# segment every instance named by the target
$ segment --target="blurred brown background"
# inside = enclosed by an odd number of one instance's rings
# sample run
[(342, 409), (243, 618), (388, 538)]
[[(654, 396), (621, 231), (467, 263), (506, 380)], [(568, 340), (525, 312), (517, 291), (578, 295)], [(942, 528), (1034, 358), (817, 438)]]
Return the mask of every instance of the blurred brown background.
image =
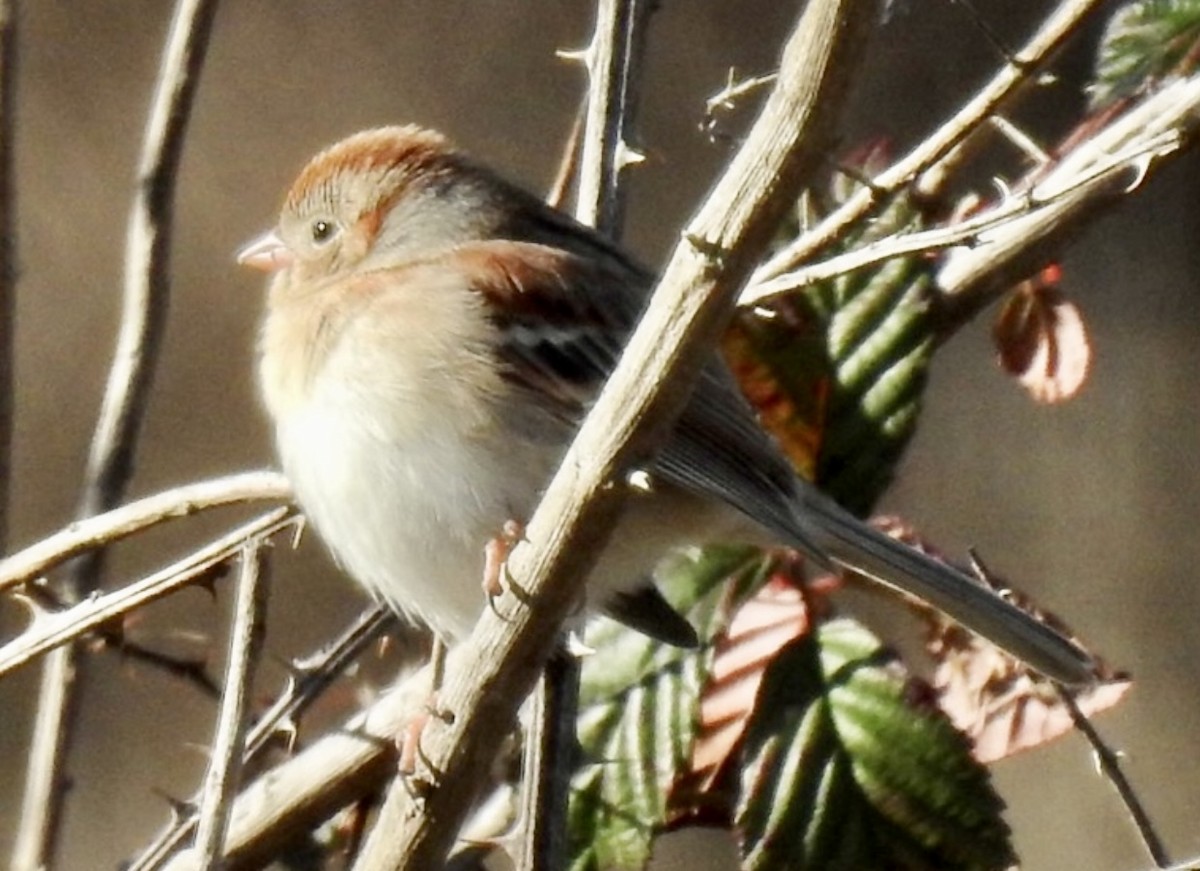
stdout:
[[(976, 544), (993, 564), (1071, 620), (1083, 635), (1139, 681), (1127, 703), (1101, 720), (1177, 858), (1200, 852), (1200, 767), (1194, 761), (1194, 737), (1200, 730), (1197, 566), (1200, 540), (1193, 530), (1200, 501), (1197, 310), (1197, 159), (1189, 155), (1161, 174), (1121, 212), (1091, 230), (1066, 260), (1066, 289), (1084, 303), (1098, 354), (1091, 382), (1078, 400), (1057, 410), (1034, 407), (994, 366), (984, 321), (966, 330), (938, 358), (920, 433), (883, 508), (902, 512), (951, 553)], [(261, 278), (235, 269), (231, 252), (271, 222), (284, 188), (310, 153), (355, 129), (386, 122), (414, 121), (441, 128), (475, 153), (539, 190), (550, 180), (580, 92), (582, 71), (553, 57), (555, 49), (584, 45), (591, 23), (591, 3), (436, 0), (228, 4), (220, 9), (180, 180), (171, 323), (132, 493), (271, 462), (270, 442), (250, 378)], [(18, 149), (21, 271), (13, 542), (25, 545), (71, 517), (115, 336), (125, 221), (142, 123), (170, 12), (164, 0), (77, 2), (22, 3)], [(148, 839), (167, 815), (156, 788), (185, 797), (198, 781), (212, 705), (158, 674), (105, 657), (98, 658), (85, 706), (61, 868), (110, 868)], [(629, 243), (650, 263), (660, 258), (726, 153), (696, 131), (704, 99), (721, 85), (730, 66), (752, 73), (769, 70), (798, 4), (764, 0), (666, 0), (652, 30), (641, 127), (650, 162), (634, 174)], [(847, 142), (883, 134), (902, 147), (929, 130), (1000, 62), (961, 6), (935, 2), (904, 4), (878, 39), (848, 118)], [(1150, 866), (1083, 742), (1074, 736), (995, 767), (1025, 867), (1126, 869)], [(276, 572), (270, 648), (280, 656), (302, 652), (354, 614), (362, 600), (311, 549)], [(9, 854), (31, 720), (36, 668), (0, 683), (0, 856)], [(1059, 65), (1061, 76), (1019, 118), (1050, 143), (1082, 101), (1078, 87), (1097, 35), (1094, 31)], [(185, 648), (194, 643), (173, 629), (221, 633), (228, 608), (190, 591), (146, 617), (142, 640)], [(992, 28), (1015, 44), (1052, 3), (979, 2)], [(115, 557), (109, 577), (117, 582), (163, 558), (128, 546)], [(192, 522), (154, 540), (177, 551), (216, 526)], [(9, 633), (25, 618), (12, 603), (0, 603), (0, 624)]]

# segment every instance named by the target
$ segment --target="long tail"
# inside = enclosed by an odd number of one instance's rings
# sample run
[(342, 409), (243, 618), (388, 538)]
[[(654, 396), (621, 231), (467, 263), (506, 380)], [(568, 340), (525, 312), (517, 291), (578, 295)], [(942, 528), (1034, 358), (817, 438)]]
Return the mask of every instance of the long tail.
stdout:
[(1025, 613), (982, 584), (859, 521), (823, 494), (808, 489), (803, 495), (797, 522), (803, 531), (797, 543), (809, 548), (813, 546), (834, 562), (865, 575), (885, 585), (916, 596), (1049, 677), (1066, 684), (1084, 684), (1096, 680), (1095, 664), (1089, 655), (1053, 629)]

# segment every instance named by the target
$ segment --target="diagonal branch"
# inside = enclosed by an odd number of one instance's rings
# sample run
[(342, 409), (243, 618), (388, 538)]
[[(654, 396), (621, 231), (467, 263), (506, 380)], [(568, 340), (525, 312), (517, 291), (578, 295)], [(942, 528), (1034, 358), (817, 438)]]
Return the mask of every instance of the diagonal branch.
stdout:
[(263, 540), (298, 522), (297, 514), (289, 506), (275, 509), (219, 538), (164, 569), (115, 591), (90, 597), (59, 613), (39, 613), (31, 626), (17, 637), (0, 647), (0, 678), (38, 656), (66, 645), (83, 635), (164, 597), (183, 587), (209, 578), (212, 570), (237, 554), (248, 542)]
[[(1037, 190), (1063, 189), (1067, 194), (1052, 199), (1045, 208), (1007, 221), (980, 234), (980, 246), (956, 251), (945, 259), (936, 278), (940, 289), (939, 312), (942, 334), (951, 332), (955, 325), (970, 319), (997, 294), (1033, 272), (1058, 253), (1065, 242), (1119, 198), (1138, 188), (1156, 159), (1170, 153), (1181, 154), (1200, 138), (1200, 74), (1169, 82), (1087, 139), (1037, 179)], [(1108, 184), (1072, 187), (1072, 181), (1111, 163), (1118, 154), (1140, 152), (1145, 156), (1133, 164), (1134, 177), (1110, 180)]]
[(825, 158), (833, 134), (832, 108), (842, 106), (855, 60), (880, 12), (879, 3), (862, 0), (815, 0), (807, 5), (783, 52), (779, 78), (756, 123), (722, 179), (685, 232), (624, 355), (578, 435), (526, 530), (528, 541), (517, 546), (510, 561), (511, 574), (522, 593), (517, 608), (512, 594), (499, 602), (508, 613), (485, 612), (464, 649), (471, 668), (450, 671), (441, 701), (451, 716), (430, 719), (421, 742), (426, 755), (416, 774), (433, 785), (418, 809), (410, 806), (404, 786), (392, 787), (371, 836), (377, 868), (426, 869), (440, 866), (481, 783), (478, 773), (487, 767), (555, 641), (556, 631), (578, 600), (584, 578), (617, 519), (625, 488), (615, 485), (665, 437), (731, 313), (735, 296), (787, 209)]
[(1054, 54), (1088, 17), (1104, 5), (1104, 0), (1064, 0), (1032, 37), (985, 86), (948, 123), (881, 174), (812, 230), (781, 250), (755, 270), (751, 285), (773, 279), (818, 255), (843, 236), (848, 229), (887, 202), (888, 198), (909, 184), (948, 155), (1027, 83), (1034, 71)]
[(133, 535), (165, 522), (195, 514), (208, 509), (252, 501), (288, 499), (291, 494), (290, 484), (280, 473), (269, 471), (254, 471), (185, 485), (140, 499), (104, 513), (78, 521), (18, 552), (0, 561), (0, 592), (36, 578), (75, 556)]
[[(362, 614), (335, 640), (311, 656), (293, 663), (293, 673), (284, 691), (256, 721), (246, 736), (243, 765), (254, 763), (280, 734), (293, 738), (298, 730), (298, 719), (347, 669), (369, 645), (396, 624), (397, 616), (385, 605), (377, 605)], [(259, 838), (270, 839), (259, 815), (268, 805), (256, 800), (255, 790), (261, 789), (263, 780), (245, 788), (233, 804), (230, 816), (232, 823), (224, 844), (225, 868), (239, 867), (242, 851), (254, 852)], [(197, 819), (195, 813), (184, 817), (174, 814), (172, 822), (136, 859), (128, 863), (127, 871), (153, 871), (162, 867), (196, 832)], [(335, 771), (320, 768), (320, 759), (329, 759), (323, 752), (323, 739), (292, 760), (283, 764), (283, 768), (302, 758), (302, 769), (308, 774), (308, 781), (322, 790), (351, 766), (343, 766), (341, 758), (335, 761)], [(375, 735), (380, 741), (364, 743), (363, 749), (385, 758), (393, 733)], [(304, 786), (293, 785), (285, 789), (285, 802), (303, 802)], [(196, 849), (178, 854), (172, 866), (197, 867), (187, 863), (197, 861)], [(338, 809), (336, 804), (326, 809), (319, 808), (312, 818), (313, 827)], [(287, 830), (292, 833), (306, 831), (311, 827), (305, 820)], [(276, 783), (289, 777), (277, 769), (266, 781)], [(356, 724), (348, 724), (345, 731), (357, 735), (363, 727)], [(372, 708), (387, 704), (390, 693), (374, 704)], [(290, 805), (282, 820), (295, 819)], [(377, 766), (380, 783), (386, 768)], [(189, 801), (186, 805), (193, 808), (197, 802)], [(359, 795), (371, 790), (365, 787)]]
[[(0, 591), (21, 586), (77, 555), (136, 534), (163, 523), (213, 508), (260, 500), (280, 500), (290, 497), (290, 486), (282, 475), (268, 471), (256, 471), (188, 484), (144, 498), (97, 516), (73, 523), (0, 562)], [(127, 642), (115, 620), (144, 603), (126, 603), (125, 610), (87, 621), (81, 615), (101, 612), (100, 602), (93, 597), (72, 607), (47, 586), (35, 585), (19, 591), (30, 600), (38, 619), (30, 629), (0, 646), (0, 676), (40, 653), (93, 632), (110, 648), (119, 650), (122, 655), (152, 665), (197, 684), (201, 689), (214, 695), (218, 692), (199, 663), (160, 654)], [(39, 611), (44, 606), (50, 613)]]
[[(1051, 173), (1050, 184), (1042, 179), (1022, 192), (1013, 193), (994, 207), (950, 225), (883, 238), (824, 260), (799, 267), (776, 278), (747, 287), (739, 300), (739, 306), (752, 308), (769, 302), (774, 298), (896, 258), (962, 247), (973, 249), (986, 245), (1011, 222), (1036, 220), (1038, 216), (1074, 202), (1110, 199), (1114, 186), (1129, 189), (1128, 179), (1131, 174), (1140, 178), (1152, 162), (1158, 162), (1180, 150), (1183, 142), (1178, 130), (1170, 129), (1153, 135), (1139, 138), (1116, 153), (1104, 153), (1075, 173)], [(989, 253), (981, 250), (977, 256), (983, 263), (992, 262)], [(1021, 239), (1032, 238), (1019, 233)]]

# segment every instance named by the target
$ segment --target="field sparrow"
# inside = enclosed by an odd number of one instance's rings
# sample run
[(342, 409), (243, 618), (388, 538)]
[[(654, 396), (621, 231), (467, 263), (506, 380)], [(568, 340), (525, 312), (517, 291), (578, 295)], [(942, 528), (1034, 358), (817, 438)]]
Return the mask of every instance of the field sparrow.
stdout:
[[(527, 520), (589, 404), (612, 368), (654, 279), (612, 243), (458, 152), (438, 133), (410, 126), (362, 131), (316, 155), (290, 187), (277, 227), (242, 250), (239, 262), (271, 273), (258, 370), (283, 466), (306, 513), (346, 571), (395, 608), (451, 641), (468, 633), (486, 601), (480, 588), (486, 546), (508, 520)], [(665, 605), (647, 580), (657, 561), (673, 548), (713, 540), (774, 540), (918, 596), (1056, 680), (1086, 682), (1093, 666), (1086, 653), (973, 580), (858, 521), (797, 476), (758, 424), (716, 354), (652, 468), (650, 492), (631, 495), (623, 518), (588, 582), (588, 602), (643, 630), (679, 644), (695, 639), (689, 627)]]

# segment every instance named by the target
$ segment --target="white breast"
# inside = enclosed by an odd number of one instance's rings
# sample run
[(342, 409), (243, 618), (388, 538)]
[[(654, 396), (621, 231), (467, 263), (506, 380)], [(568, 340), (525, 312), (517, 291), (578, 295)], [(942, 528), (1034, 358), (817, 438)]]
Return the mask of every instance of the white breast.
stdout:
[[(314, 326), (280, 305), (268, 316), (263, 333), (261, 369), (264, 396), (275, 420), (279, 457), (305, 512), (342, 567), (372, 593), (451, 639), (467, 634), (483, 607), (483, 549), (509, 518), (524, 522), (557, 457), (555, 448), (507, 439), (491, 413), (497, 386), (476, 370), (486, 362), (461, 339), (466, 329), (392, 332), (424, 299), (391, 298), (404, 309), (385, 319), (373, 308), (355, 317), (320, 360), (288, 352), (313, 347)], [(463, 317), (444, 305), (429, 317)], [(296, 342), (288, 330), (298, 330), (306, 341)]]
[(403, 439), (388, 438), (376, 418), (348, 411), (344, 404), (316, 399), (281, 420), (277, 435), (283, 465), (307, 514), (343, 568), (366, 588), (407, 615), (430, 625), (438, 633), (454, 639), (469, 632), (483, 607), (483, 550), (488, 540), (498, 534), (507, 518), (525, 520), (532, 509), (537, 470), (513, 455), (511, 444), (503, 455), (489, 439), (465, 436), (448, 421), (427, 421), (427, 426)]

